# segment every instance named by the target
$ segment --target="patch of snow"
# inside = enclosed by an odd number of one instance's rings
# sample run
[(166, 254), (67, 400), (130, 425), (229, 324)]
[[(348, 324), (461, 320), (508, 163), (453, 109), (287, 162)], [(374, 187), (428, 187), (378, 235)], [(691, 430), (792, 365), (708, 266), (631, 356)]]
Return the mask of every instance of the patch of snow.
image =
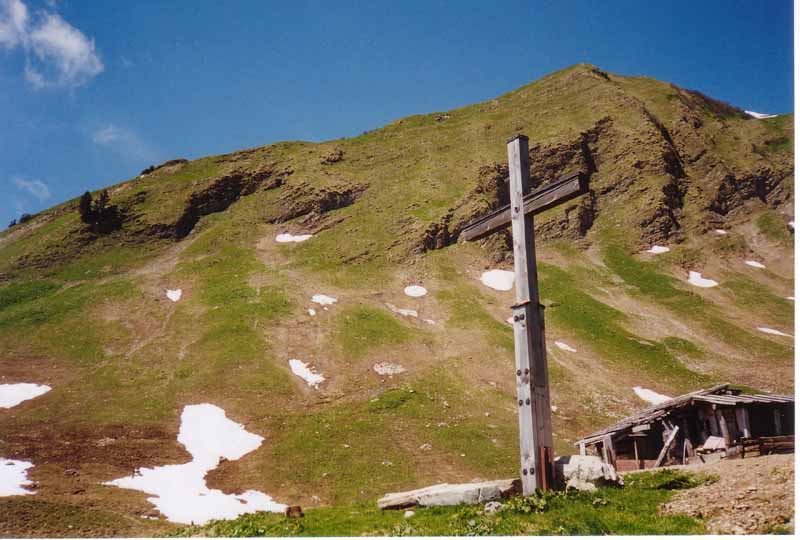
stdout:
[(0, 458), (0, 497), (32, 494), (36, 492), (25, 488), (31, 484), (27, 477), (27, 473), (28, 469), (32, 468), (33, 464), (25, 461), (11, 460)]
[(556, 412), (558, 411), (558, 407), (554, 405), (551, 405), (551, 412), (555, 413)]
[(778, 336), (790, 337), (794, 337), (790, 334), (788, 334), (781, 331), (766, 327), (758, 327), (757, 329), (762, 332), (765, 333)]
[(227, 418), (223, 409), (208, 403), (186, 406), (181, 414), (181, 425), (177, 439), (194, 458), (189, 463), (138, 469), (134, 475), (107, 482), (105, 484), (127, 489), (138, 490), (154, 496), (147, 498), (170, 522), (202, 525), (214, 519), (232, 519), (242, 514), (260, 511), (285, 512), (286, 505), (277, 503), (269, 496), (259, 491), (249, 490), (239, 494), (227, 494), (207, 486), (205, 479), (206, 474), (217, 467), (221, 459), (236, 460), (258, 448), (263, 441), (262, 437), (246, 431), (243, 426)]
[(430, 325), (434, 325), (437, 323), (434, 320), (430, 319), (424, 319), (424, 322)]
[(31, 383), (16, 383), (14, 384), (0, 384), (0, 408), (10, 408), (16, 406), (24, 401), (29, 400), (44, 394), (51, 390), (50, 386)]
[(493, 270), (487, 271), (482, 274), (480, 280), (486, 286), (499, 291), (507, 291), (512, 289), (514, 282), (514, 272), (503, 270), (495, 269)]
[(716, 287), (719, 283), (711, 279), (703, 278), (700, 272), (690, 271), (689, 276), (688, 283), (695, 286), (705, 288)]
[(554, 343), (558, 348), (566, 351), (575, 353), (577, 350), (565, 343), (559, 341), (555, 341)]
[(166, 293), (167, 298), (173, 302), (177, 302), (181, 299), (182, 295), (182, 289), (168, 289), (167, 288)]
[(788, 296), (784, 298), (788, 300), (789, 300), (794, 302), (795, 298), (794, 296)]
[(669, 247), (657, 245), (653, 245), (650, 249), (646, 250), (645, 253), (656, 254), (660, 254), (665, 253), (670, 251)]
[(795, 224), (793, 220), (788, 222), (788, 226), (794, 230), (795, 228)]
[(308, 310), (308, 314), (311, 316), (315, 316), (316, 314), (316, 310), (312, 308), (309, 308)]
[(412, 317), (418, 317), (418, 311), (411, 309), (401, 309), (390, 303), (386, 303), (386, 306), (393, 312), (399, 314), (403, 316)]
[(722, 229), (715, 229), (715, 233), (719, 235), (726, 235), (728, 234), (727, 231), (726, 231)]
[(426, 295), (428, 291), (425, 287), (418, 285), (412, 285), (405, 287), (404, 292), (407, 296), (414, 297), (421, 297)]
[(292, 242), (297, 243), (305, 241), (309, 239), (313, 236), (312, 234), (298, 235), (294, 235), (287, 233), (283, 233), (276, 236), (275, 241), (279, 243), (290, 243)]
[(374, 365), (373, 370), (380, 375), (395, 375), (403, 373), (407, 371), (404, 367), (398, 364), (387, 362), (382, 362)]
[(315, 371), (303, 361), (296, 359), (290, 359), (289, 364), (291, 371), (297, 376), (306, 381), (308, 385), (317, 388), (321, 383), (325, 381), (325, 377)]
[(757, 261), (751, 260), (747, 260), (743, 262), (748, 266), (761, 269), (765, 269), (767, 267), (761, 263)]
[(672, 399), (670, 396), (663, 395), (656, 392), (639, 386), (634, 386), (633, 390), (639, 398), (652, 404), (656, 405)]
[(760, 113), (752, 111), (745, 110), (745, 113), (754, 118), (759, 119), (765, 119), (772, 118), (777, 116), (779, 115), (772, 114), (768, 114)]
[(312, 296), (312, 302), (325, 306), (334, 304), (339, 300), (333, 297), (322, 294), (316, 294)]

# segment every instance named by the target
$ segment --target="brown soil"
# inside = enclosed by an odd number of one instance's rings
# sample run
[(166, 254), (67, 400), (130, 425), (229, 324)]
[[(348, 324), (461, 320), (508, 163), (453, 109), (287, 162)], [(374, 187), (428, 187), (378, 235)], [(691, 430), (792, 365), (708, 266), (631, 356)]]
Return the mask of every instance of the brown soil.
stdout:
[(794, 454), (765, 456), (757, 458), (723, 460), (714, 464), (688, 467), (688, 469), (719, 477), (718, 481), (681, 492), (661, 508), (665, 513), (686, 514), (704, 519), (710, 533), (719, 534), (762, 534), (781, 531), (789, 532), (794, 530)]
[(148, 495), (101, 485), (106, 481), (132, 474), (138, 467), (187, 462), (191, 458), (175, 440), (175, 432), (156, 428), (132, 428), (123, 426), (63, 429), (57, 429), (37, 423), (29, 426), (16, 425), (2, 439), (2, 455), (7, 458), (27, 460), (36, 463), (29, 475), (35, 495), (0, 498), (0, 537), (119, 536), (162, 534), (174, 527), (162, 519), (156, 519), (159, 515), (146, 500)]

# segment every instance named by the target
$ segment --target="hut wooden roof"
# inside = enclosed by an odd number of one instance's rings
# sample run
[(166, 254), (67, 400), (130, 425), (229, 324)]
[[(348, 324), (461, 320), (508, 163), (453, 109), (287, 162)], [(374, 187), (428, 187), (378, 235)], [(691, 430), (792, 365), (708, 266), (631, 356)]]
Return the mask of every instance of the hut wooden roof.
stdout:
[(607, 435), (612, 435), (639, 425), (647, 424), (658, 420), (676, 410), (697, 402), (704, 402), (721, 405), (734, 405), (750, 403), (785, 403), (794, 402), (794, 396), (790, 395), (766, 394), (741, 394), (734, 390), (729, 390), (729, 384), (720, 384), (709, 388), (691, 392), (645, 409), (610, 426), (589, 435), (577, 441), (574, 445), (595, 443)]

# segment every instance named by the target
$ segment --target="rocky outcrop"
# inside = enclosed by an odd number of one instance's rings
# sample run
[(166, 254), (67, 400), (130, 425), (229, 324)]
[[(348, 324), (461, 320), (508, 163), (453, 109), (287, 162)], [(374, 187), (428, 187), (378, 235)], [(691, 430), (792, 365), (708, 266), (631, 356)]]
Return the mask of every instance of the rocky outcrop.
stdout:
[(321, 157), (320, 163), (323, 165), (331, 165), (339, 162), (343, 160), (344, 156), (344, 152), (342, 148), (337, 147), (332, 149)]
[[(479, 168), (474, 188), (459, 204), (449, 209), (442, 218), (426, 227), (415, 251), (420, 252), (443, 248), (458, 241), (461, 231), (473, 220), (491, 211), (510, 204), (508, 164), (494, 163)], [(566, 144), (536, 144), (529, 149), (533, 190), (556, 180), (569, 172), (580, 171), (590, 176), (597, 172), (595, 160), (596, 146), (600, 137), (606, 134), (612, 121), (608, 118), (603, 118), (591, 129), (581, 133), (574, 141)], [(562, 207), (563, 214), (537, 224), (536, 235), (545, 239), (565, 237), (575, 238), (584, 236), (594, 223), (597, 210), (595, 193), (591, 190), (589, 195)], [(504, 237), (499, 241), (484, 241), (496, 246), (503, 252), (512, 249), (507, 234), (497, 233), (497, 237)]]
[(176, 158), (178, 159), (169, 160), (159, 165), (147, 167), (146, 169), (142, 170), (139, 176), (147, 176), (157, 171), (169, 174), (176, 172), (189, 162), (184, 158)]
[(208, 187), (193, 193), (190, 197), (182, 214), (173, 227), (173, 236), (178, 239), (182, 238), (188, 235), (202, 216), (226, 210), (232, 204), (241, 197), (251, 194), (263, 185), (268, 189), (279, 187), (291, 172), (283, 171), (277, 173), (270, 168), (253, 171), (236, 171), (211, 181)]
[(718, 178), (713, 183), (717, 185), (716, 194), (707, 209), (717, 214), (724, 216), (741, 207), (749, 200), (757, 199), (766, 204), (776, 206), (789, 198), (782, 186), (783, 177), (767, 167), (758, 169), (754, 172), (738, 175), (717, 171), (713, 174)]
[(300, 217), (307, 216), (309, 222), (318, 222), (323, 215), (334, 210), (343, 208), (354, 204), (367, 189), (368, 185), (355, 183), (344, 180), (329, 185), (320, 187), (303, 184), (295, 186), (283, 193), (280, 199), (280, 208), (277, 213), (267, 220), (271, 223), (282, 223)]

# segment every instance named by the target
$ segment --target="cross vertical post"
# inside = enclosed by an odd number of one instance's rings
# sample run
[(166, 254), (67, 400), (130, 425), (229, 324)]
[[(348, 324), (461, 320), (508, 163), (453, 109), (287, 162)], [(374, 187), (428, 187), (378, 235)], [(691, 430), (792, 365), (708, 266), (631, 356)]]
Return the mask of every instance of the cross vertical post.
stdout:
[(528, 137), (519, 134), (508, 142), (510, 205), (513, 242), (516, 294), (516, 302), (513, 307), (515, 355), (519, 418), (521, 474), (523, 494), (530, 495), (537, 489), (545, 490), (553, 488), (552, 437), (551, 415), (544, 328), (544, 308), (539, 301), (534, 235), (533, 212), (525, 214), (524, 197), (531, 192), (531, 184), (528, 148)]

